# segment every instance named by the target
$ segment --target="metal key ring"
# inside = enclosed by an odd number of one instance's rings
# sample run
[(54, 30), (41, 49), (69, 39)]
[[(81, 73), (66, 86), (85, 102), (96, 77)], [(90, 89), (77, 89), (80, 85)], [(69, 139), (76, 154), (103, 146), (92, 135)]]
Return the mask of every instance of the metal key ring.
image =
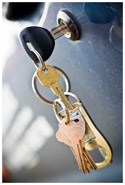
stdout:
[[(40, 54), (39, 53), (34, 47), (31, 42), (27, 42), (26, 44), (30, 51), (34, 54), (36, 54), (34, 55), (38, 58), (40, 65), (41, 63), (42, 70), (45, 71), (46, 67), (45, 68), (45, 64)], [(35, 65), (36, 68), (40, 67), (38, 65), (38, 63), (37, 63), (34, 61), (33, 61)]]
[(58, 112), (57, 109), (57, 105), (60, 105), (63, 109), (65, 111), (66, 123), (66, 124), (69, 123), (70, 120), (69, 115), (68, 109), (67, 109), (65, 105), (60, 99), (56, 99), (53, 104), (54, 108), (54, 112), (56, 117), (59, 122), (60, 120), (57, 115), (56, 112)]
[[(45, 103), (51, 105), (53, 105), (54, 102), (52, 101), (50, 101), (44, 98), (39, 92), (36, 85), (37, 76), (36, 75), (36, 71), (34, 75), (33, 74), (32, 83), (32, 87), (34, 92), (39, 99)], [(57, 72), (61, 74), (61, 75), (64, 79), (66, 86), (66, 91), (67, 93), (70, 89), (70, 84), (69, 80), (67, 76), (60, 68), (53, 66), (57, 71)]]
[[(53, 109), (56, 117), (59, 122), (61, 121), (63, 117), (61, 117), (61, 116), (57, 109), (57, 105), (61, 105), (64, 111), (64, 108), (62, 104), (60, 102), (62, 101), (60, 99), (56, 99), (53, 104)], [(77, 102), (81, 103), (81, 100), (74, 94), (70, 92), (64, 92), (65, 95), (73, 97), (76, 101), (77, 99)], [(68, 119), (70, 119), (69, 117)], [(65, 106), (65, 105), (64, 104), (64, 106)], [(69, 112), (68, 113), (69, 115)], [(66, 117), (66, 119), (67, 119), (67, 118)]]

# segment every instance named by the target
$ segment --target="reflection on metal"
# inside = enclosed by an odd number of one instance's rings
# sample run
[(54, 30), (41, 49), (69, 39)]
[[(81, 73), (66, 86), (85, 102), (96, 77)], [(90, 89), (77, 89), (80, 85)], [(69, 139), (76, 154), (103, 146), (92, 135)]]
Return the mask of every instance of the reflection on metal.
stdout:
[(119, 51), (122, 52), (123, 48), (123, 33), (122, 18), (120, 21), (116, 20), (118, 21), (114, 22), (110, 29), (109, 36), (109, 40), (112, 45)]
[(68, 34), (70, 31), (67, 25), (62, 23), (57, 26), (51, 29), (50, 32), (55, 40), (64, 35)]

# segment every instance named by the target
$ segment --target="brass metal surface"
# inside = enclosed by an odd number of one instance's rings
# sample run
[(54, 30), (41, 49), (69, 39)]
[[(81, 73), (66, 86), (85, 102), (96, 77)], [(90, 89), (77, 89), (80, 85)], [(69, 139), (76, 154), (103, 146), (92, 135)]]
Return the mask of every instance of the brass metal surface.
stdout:
[[(36, 71), (34, 75), (33, 74), (32, 83), (32, 87), (34, 92), (39, 99), (40, 100), (45, 103), (51, 105), (53, 105), (53, 101), (50, 101), (44, 98), (38, 90), (36, 83), (37, 78), (38, 80), (36, 73)], [(66, 88), (65, 93), (69, 91), (70, 89), (69, 80), (67, 76), (60, 68), (56, 67), (54, 67), (57, 72), (62, 76), (65, 82)], [(77, 100), (78, 102), (78, 99)]]
[[(95, 163), (94, 169), (99, 169), (104, 167), (108, 165), (111, 161), (112, 155), (111, 150), (107, 142), (104, 138), (99, 132), (94, 125), (94, 124), (84, 108), (81, 104), (82, 103), (77, 102), (73, 104), (74, 109), (69, 111), (69, 113), (70, 115), (72, 111), (77, 112), (84, 118), (85, 122), (85, 150), (90, 151), (96, 149), (94, 148), (98, 148), (100, 153), (104, 159), (104, 161), (97, 163)], [(64, 111), (62, 111), (57, 114), (60, 115), (60, 119), (64, 117)]]
[(55, 95), (56, 94), (59, 97), (64, 104), (65, 104), (66, 108), (71, 109), (73, 109), (73, 106), (72, 105), (68, 99), (65, 95), (59, 83), (60, 76), (59, 75), (55, 68), (49, 65), (44, 66), (46, 67), (46, 71), (44, 71), (43, 72), (42, 67), (38, 68), (36, 72), (36, 76), (42, 85), (43, 86), (51, 88), (51, 89)]

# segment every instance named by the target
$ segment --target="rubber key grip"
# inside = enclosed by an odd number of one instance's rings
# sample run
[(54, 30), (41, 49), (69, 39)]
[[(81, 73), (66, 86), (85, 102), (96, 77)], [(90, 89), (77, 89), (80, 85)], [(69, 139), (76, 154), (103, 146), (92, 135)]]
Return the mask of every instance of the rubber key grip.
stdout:
[(37, 63), (39, 62), (38, 59), (33, 52), (31, 52), (26, 43), (29, 42), (32, 44), (35, 49), (36, 50), (38, 51), (44, 61), (46, 61), (51, 55), (53, 51), (55, 45), (55, 41), (51, 34), (47, 29), (39, 27), (33, 26), (32, 27), (28, 27), (23, 30), (20, 34), (20, 38), (23, 46), (28, 55)]

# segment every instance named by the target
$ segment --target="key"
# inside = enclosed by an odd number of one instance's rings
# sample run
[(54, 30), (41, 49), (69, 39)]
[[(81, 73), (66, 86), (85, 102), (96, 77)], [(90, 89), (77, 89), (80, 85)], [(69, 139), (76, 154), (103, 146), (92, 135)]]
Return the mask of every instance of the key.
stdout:
[[(85, 159), (85, 163), (87, 163), (88, 166), (87, 167), (89, 171), (88, 172), (90, 171), (90, 167), (91, 169), (96, 170), (97, 169), (97, 167), (95, 163), (87, 151), (86, 148), (84, 146), (85, 145), (85, 142), (83, 140), (79, 140), (79, 145), (77, 144), (77, 147), (79, 147), (79, 149), (81, 149), (81, 153), (82, 153)], [(80, 147), (79, 147), (80, 146)], [(88, 165), (89, 164), (89, 165)]]
[[(36, 26), (33, 26), (27, 27), (21, 31), (20, 35), (20, 39), (25, 50), (31, 59), (37, 63), (39, 62), (38, 59), (33, 53), (28, 46), (28, 43), (32, 44), (35, 49), (40, 55), (44, 61), (48, 60), (52, 53), (54, 49), (55, 45), (55, 39), (57, 39), (65, 34), (70, 32), (70, 31), (69, 27), (65, 24), (61, 23), (59, 23), (59, 25), (51, 29), (50, 31), (45, 28), (40, 27)], [(77, 37), (77, 41), (79, 39), (78, 35)]]
[(46, 71), (43, 71), (41, 67), (37, 69), (36, 75), (40, 82), (43, 86), (51, 88), (51, 89), (53, 92), (53, 93), (57, 95), (65, 105), (67, 109), (68, 109), (72, 110), (73, 108), (72, 104), (70, 102), (64, 93), (59, 83), (60, 76), (59, 75), (55, 68), (49, 65), (45, 65)]
[(82, 169), (83, 173), (88, 174), (91, 168), (94, 169), (96, 169), (96, 166), (94, 162), (88, 154), (84, 147), (84, 142), (85, 126), (85, 122), (83, 118), (79, 115), (78, 115), (74, 117), (76, 118), (75, 119), (73, 118), (72, 117), (69, 123), (70, 124), (65, 124), (65, 117), (59, 125), (59, 129), (56, 135), (57, 140), (61, 142), (63, 142), (69, 146), (70, 146), (75, 156), (78, 163), (80, 169)]
[[(87, 169), (87, 167), (83, 157), (83, 155), (81, 151), (81, 147), (79, 147), (79, 145), (77, 141), (78, 141), (84, 137), (85, 131), (85, 124), (83, 119), (81, 120), (80, 121), (81, 117), (79, 116), (77, 116), (73, 122), (72, 117), (71, 119), (69, 123), (69, 124), (66, 125), (65, 121), (65, 117), (62, 121), (59, 126), (59, 130), (56, 135), (57, 140), (61, 142), (63, 142), (69, 146), (70, 146), (78, 163), (80, 169), (82, 169), (84, 173), (87, 173), (86, 167)], [(79, 124), (76, 123), (79, 122)]]
[(54, 49), (55, 45), (55, 41), (53, 37), (50, 32), (46, 29), (41, 27), (36, 26), (32, 26), (30, 27), (26, 27), (25, 30), (24, 28), (20, 34), (20, 38), (23, 46), (25, 50), (31, 59), (37, 63), (39, 62), (38, 59), (29, 48), (27, 44), (27, 43), (31, 43), (35, 49), (40, 55), (44, 61), (48, 60), (48, 59), (51, 55)]

